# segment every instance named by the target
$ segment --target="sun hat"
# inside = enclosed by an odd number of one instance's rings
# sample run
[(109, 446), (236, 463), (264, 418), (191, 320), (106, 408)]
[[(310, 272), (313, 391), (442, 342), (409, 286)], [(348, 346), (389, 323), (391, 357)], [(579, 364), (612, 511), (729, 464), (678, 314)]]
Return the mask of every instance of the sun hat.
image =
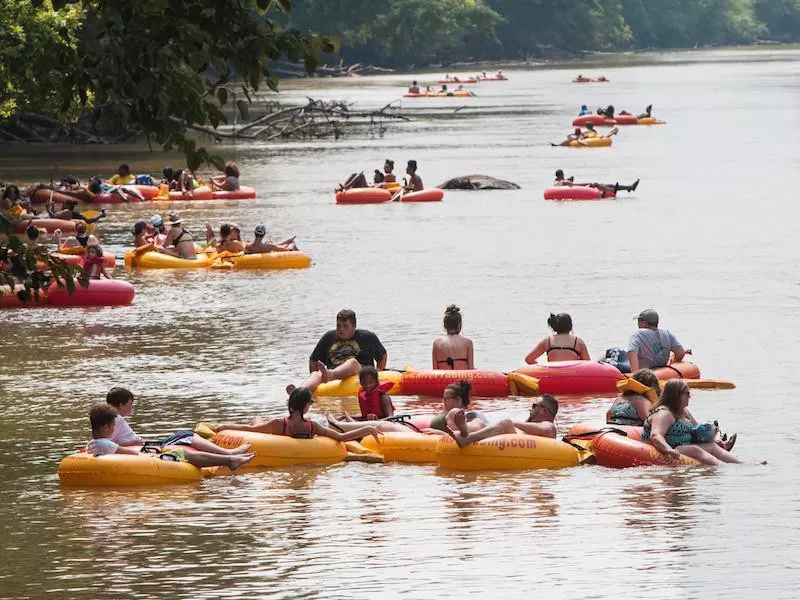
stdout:
[(178, 214), (169, 214), (168, 218), (170, 225), (177, 225), (182, 223), (182, 220)]

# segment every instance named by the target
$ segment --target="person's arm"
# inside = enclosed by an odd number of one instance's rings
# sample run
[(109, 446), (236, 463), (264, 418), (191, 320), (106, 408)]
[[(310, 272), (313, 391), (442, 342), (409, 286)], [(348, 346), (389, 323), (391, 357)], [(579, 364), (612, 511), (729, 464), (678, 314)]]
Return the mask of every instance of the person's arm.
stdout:
[(678, 451), (667, 444), (665, 437), (666, 432), (675, 420), (670, 411), (659, 411), (651, 417), (651, 429), (650, 440), (653, 446), (661, 452), (675, 458), (681, 456)]
[(538, 343), (530, 353), (526, 356), (525, 361), (528, 364), (535, 364), (537, 358), (544, 354), (547, 337)]
[(309, 361), (309, 373), (313, 373), (317, 371), (318, 369), (318, 361), (316, 360), (312, 357)]
[[(227, 430), (238, 431), (244, 431), (271, 434), (280, 434), (282, 423), (282, 419), (270, 419), (272, 420), (254, 425), (246, 424), (224, 423), (218, 424), (214, 426), (215, 431), (222, 432)], [(277, 423), (279, 427), (275, 427)]]
[(587, 361), (591, 360), (588, 351), (588, 349), (584, 341), (580, 338), (578, 338), (577, 350), (579, 355), (579, 359)]
[(472, 340), (469, 340), (468, 344), (467, 357), (467, 369), (472, 370), (475, 368), (474, 363), (474, 349)]
[(439, 339), (438, 337), (433, 343), (432, 346), (432, 369), (437, 369), (437, 363), (438, 365), (437, 356), (437, 347)]
[(682, 346), (678, 345), (679, 346), (673, 346), (671, 349), (674, 355), (674, 359), (673, 362), (680, 362), (684, 358), (686, 354), (686, 350)]
[(525, 434), (552, 438), (556, 438), (556, 426), (551, 422), (538, 422), (534, 423), (528, 422), (514, 422), (514, 426)]
[(294, 235), (287, 239), (277, 244), (283, 246), (291, 244), (295, 241), (296, 237), (296, 235)]
[(631, 403), (635, 409), (638, 416), (643, 422), (646, 420), (652, 407), (651, 403), (646, 397), (642, 396), (636, 396), (630, 399)]
[(383, 356), (379, 359), (377, 360), (376, 367), (379, 371), (384, 370), (386, 366), (388, 358), (388, 354), (384, 351)]
[(387, 351), (380, 341), (380, 339), (373, 332), (372, 336), (374, 337), (373, 343), (374, 355), (376, 359), (376, 367), (379, 371), (385, 369), (387, 363), (388, 357)]
[(342, 433), (315, 422), (313, 423), (314, 433), (317, 435), (328, 437), (340, 442), (344, 442), (362, 438), (371, 435), (380, 443), (380, 438), (381, 434), (375, 426), (366, 426), (344, 433)]
[(108, 279), (114, 279), (107, 271), (103, 263), (100, 263), (99, 266), (100, 270), (100, 274), (104, 277)]
[[(609, 407), (605, 415), (605, 421), (606, 423), (610, 423), (610, 419), (612, 418), (612, 407)], [(613, 402), (612, 405), (613, 407)]]
[(638, 353), (632, 350), (627, 352), (628, 359), (629, 365), (630, 363), (631, 373), (633, 373), (640, 369), (639, 368)]
[(309, 373), (313, 373), (318, 370), (317, 363), (322, 362), (327, 364), (326, 360), (328, 351), (332, 344), (331, 333), (335, 339), (335, 331), (333, 332), (327, 332), (322, 336), (313, 350), (309, 358)]
[(394, 408), (390, 398), (387, 393), (382, 393), (380, 397), (380, 404), (382, 413), (385, 417), (389, 417), (394, 416)]

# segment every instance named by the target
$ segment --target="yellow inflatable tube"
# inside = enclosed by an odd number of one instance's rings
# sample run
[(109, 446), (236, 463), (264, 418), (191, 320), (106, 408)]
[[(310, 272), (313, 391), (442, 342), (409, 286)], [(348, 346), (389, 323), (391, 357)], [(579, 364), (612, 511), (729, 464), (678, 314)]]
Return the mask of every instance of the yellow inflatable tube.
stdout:
[(387, 462), (422, 463), (436, 463), (436, 448), (441, 436), (417, 433), (410, 430), (407, 432), (388, 432), (382, 435), (379, 442), (370, 436), (361, 440), (361, 445), (374, 452), (382, 455)]
[[(360, 386), (359, 380), (357, 374), (343, 380), (337, 380), (322, 384), (315, 390), (314, 395), (320, 397), (354, 397), (358, 395), (358, 390)], [(398, 395), (402, 393), (401, 382), (402, 373), (398, 371), (379, 371), (379, 383), (390, 382), (394, 384), (388, 394)]]
[(342, 462), (347, 454), (345, 445), (330, 438), (322, 436), (317, 436), (311, 439), (297, 439), (286, 436), (231, 430), (224, 430), (217, 433), (214, 439), (215, 443), (224, 448), (232, 449), (248, 442), (256, 456), (247, 466), (252, 467), (276, 467), (300, 464), (333, 464)]
[(195, 259), (189, 259), (181, 258), (153, 251), (144, 252), (137, 255), (136, 250), (131, 250), (125, 253), (124, 258), (125, 266), (129, 268), (158, 269), (191, 269), (208, 268), (211, 264), (211, 259), (206, 253), (198, 253)]
[(652, 125), (665, 124), (666, 122), (662, 120), (657, 119), (653, 117), (645, 117), (637, 119), (637, 125)]
[(299, 251), (289, 251), (287, 252), (276, 252), (253, 254), (233, 254), (226, 252), (211, 255), (211, 268), (256, 269), (297, 269), (310, 267), (311, 259), (309, 255)]
[(203, 478), (201, 471), (190, 463), (161, 460), (152, 455), (139, 455), (111, 454), (97, 457), (84, 453), (78, 453), (64, 457), (59, 464), (58, 473), (61, 483), (70, 486), (118, 486), (172, 484), (195, 482)]
[(522, 434), (503, 434), (483, 440), (460, 449), (453, 439), (444, 435), (439, 441), (436, 448), (436, 454), (438, 465), (443, 468), (468, 471), (487, 470), (508, 470), (541, 468), (552, 469), (577, 466), (579, 462), (579, 454), (576, 448), (559, 440)]
[(579, 141), (578, 140), (574, 140), (569, 143), (569, 146), (577, 148), (586, 147), (607, 147), (612, 145), (612, 138), (599, 136), (597, 137), (585, 138)]

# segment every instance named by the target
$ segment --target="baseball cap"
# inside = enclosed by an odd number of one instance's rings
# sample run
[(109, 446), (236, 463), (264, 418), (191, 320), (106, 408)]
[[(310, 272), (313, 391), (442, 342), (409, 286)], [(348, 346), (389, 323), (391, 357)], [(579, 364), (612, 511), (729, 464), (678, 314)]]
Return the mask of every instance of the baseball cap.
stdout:
[(266, 234), (266, 230), (265, 225), (261, 224), (260, 224), (256, 226), (254, 231), (255, 235), (257, 235), (262, 236)]
[(646, 309), (641, 311), (636, 319), (644, 321), (651, 325), (658, 325), (659, 321), (659, 316), (657, 312), (653, 309)]
[(152, 216), (150, 220), (152, 225), (156, 226), (160, 226), (163, 222), (162, 216), (157, 214)]

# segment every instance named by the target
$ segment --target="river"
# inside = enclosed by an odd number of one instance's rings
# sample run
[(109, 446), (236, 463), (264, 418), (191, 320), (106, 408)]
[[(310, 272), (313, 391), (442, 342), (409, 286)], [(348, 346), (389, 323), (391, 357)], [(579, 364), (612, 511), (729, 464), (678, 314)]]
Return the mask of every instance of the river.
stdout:
[[(796, 335), (800, 332), (797, 179), (800, 131), (800, 50), (786, 49), (685, 52), (582, 68), (585, 75), (605, 74), (611, 84), (571, 85), (578, 66), (507, 71), (509, 82), (479, 84), (477, 98), (402, 100), (408, 123), (389, 123), (386, 133), (294, 144), (240, 144), (219, 148), (240, 164), (243, 182), (259, 190), (257, 201), (114, 207), (99, 229), (101, 242), (119, 256), (130, 246), (132, 221), (176, 209), (199, 236), (205, 222), (237, 221), (247, 232), (263, 221), (274, 240), (294, 234), (315, 260), (311, 269), (285, 272), (115, 272), (137, 286), (134, 306), (114, 309), (22, 310), (0, 312), (0, 598), (91, 598), (105, 597), (204, 598), (532, 597), (795, 598), (800, 581), (796, 490), (800, 471), (791, 454), (798, 448), (794, 391), (800, 383)], [(342, 307), (356, 310), (359, 326), (376, 331), (387, 348), (390, 366), (429, 368), (431, 340), (440, 332), (443, 309), (452, 302), (461, 307), (479, 368), (513, 370), (547, 330), (548, 312), (567, 311), (596, 359), (611, 345), (625, 345), (639, 311), (650, 306), (693, 353), (705, 376), (736, 381), (735, 391), (693, 391), (691, 409), (700, 420), (718, 419), (725, 431), (740, 433), (736, 453), (749, 461), (768, 459), (768, 466), (611, 470), (591, 466), (558, 471), (461, 474), (424, 466), (359, 464), (279, 469), (206, 480), (194, 486), (129, 490), (61, 488), (56, 475), (58, 460), (88, 439), (87, 408), (113, 385), (128, 386), (138, 395), (132, 427), (149, 438), (203, 421), (238, 420), (283, 413), (286, 383), (302, 379), (311, 349)], [(379, 168), (388, 156), (400, 166), (415, 158), (427, 186), (461, 174), (484, 173), (518, 182), (518, 191), (447, 192), (443, 204), (336, 206), (332, 188), (352, 171)], [(129, 158), (134, 170), (159, 172), (166, 158), (121, 148), (72, 148), (0, 157), (0, 173), (6, 181), (48, 177), (51, 168), (84, 176)], [(551, 148), (568, 133), (571, 118), (583, 103), (638, 112), (651, 102), (665, 126), (622, 128), (611, 149)], [(359, 108), (380, 107), (401, 96), (409, 76), (392, 75), (297, 86), (284, 92), (286, 101), (310, 96), (353, 101)], [(607, 202), (555, 203), (541, 199), (557, 167), (581, 180), (642, 181), (637, 191)], [(563, 398), (558, 422), (561, 433), (576, 421), (603, 419), (609, 398)], [(528, 399), (476, 401), (493, 418), (525, 415)], [(399, 412), (433, 412), (436, 401), (395, 397)], [(317, 401), (314, 411), (353, 407), (353, 401)]]

